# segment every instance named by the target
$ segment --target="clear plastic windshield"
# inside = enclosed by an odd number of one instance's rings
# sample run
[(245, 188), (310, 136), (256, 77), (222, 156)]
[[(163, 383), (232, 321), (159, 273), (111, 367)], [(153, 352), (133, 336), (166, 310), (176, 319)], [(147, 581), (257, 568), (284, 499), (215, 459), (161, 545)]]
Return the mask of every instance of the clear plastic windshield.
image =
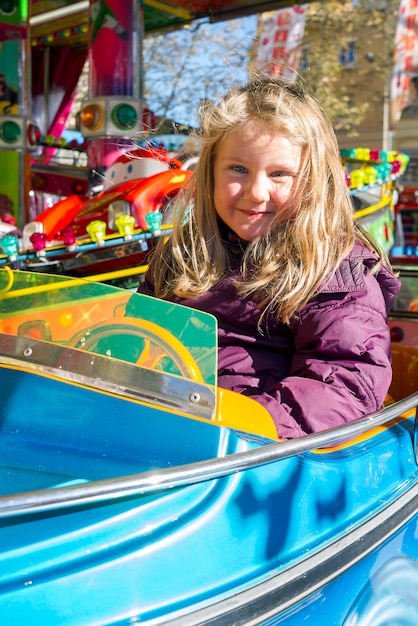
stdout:
[(216, 386), (217, 362), (217, 344), (216, 319), (211, 315), (189, 308), (110, 286), (81, 279), (22, 271), (15, 271), (5, 268), (0, 270), (0, 333), (34, 339), (91, 352), (151, 369)]

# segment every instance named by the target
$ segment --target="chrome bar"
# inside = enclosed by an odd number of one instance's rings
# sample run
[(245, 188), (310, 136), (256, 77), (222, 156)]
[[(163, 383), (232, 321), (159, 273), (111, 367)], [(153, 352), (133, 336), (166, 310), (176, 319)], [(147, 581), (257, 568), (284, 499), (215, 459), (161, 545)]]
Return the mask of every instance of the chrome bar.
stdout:
[(417, 407), (415, 416), (414, 429), (414, 445), (415, 459), (418, 466), (418, 407)]
[(407, 411), (418, 408), (418, 391), (408, 397), (376, 413), (341, 427), (295, 439), (266, 445), (256, 449), (190, 464), (93, 482), (88, 484), (64, 487), (48, 490), (41, 490), (0, 497), (0, 517), (9, 517), (22, 514), (37, 513), (58, 509), (101, 502), (111, 499), (116, 500), (130, 496), (135, 496), (199, 483), (230, 475), (234, 473), (269, 464), (292, 456), (330, 446), (367, 432), (379, 426), (385, 425), (399, 417)]
[(140, 366), (132, 363), (95, 353), (48, 342), (9, 335), (0, 333), (0, 357), (2, 363), (24, 368), (26, 370), (52, 375), (60, 379), (84, 385), (95, 389), (107, 391), (119, 396), (140, 400), (209, 420), (213, 418), (216, 405), (215, 392), (210, 385)]

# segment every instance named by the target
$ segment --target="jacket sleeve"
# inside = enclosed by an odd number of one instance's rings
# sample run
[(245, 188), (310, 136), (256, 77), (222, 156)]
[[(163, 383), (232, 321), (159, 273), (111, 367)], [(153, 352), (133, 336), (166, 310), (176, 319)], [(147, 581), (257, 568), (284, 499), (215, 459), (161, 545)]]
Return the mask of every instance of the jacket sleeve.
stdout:
[[(338, 426), (375, 412), (380, 409), (390, 384), (392, 375), (390, 359), (390, 332), (387, 322), (387, 308), (391, 298), (385, 294), (378, 279), (363, 266), (355, 270), (350, 290), (344, 293), (339, 286), (341, 275), (301, 311), (300, 315), (292, 323), (295, 346), (295, 351), (289, 375), (262, 393), (244, 391), (266, 407), (274, 419), (279, 436), (283, 438), (292, 438)], [(394, 278), (394, 290), (396, 294), (398, 287)]]

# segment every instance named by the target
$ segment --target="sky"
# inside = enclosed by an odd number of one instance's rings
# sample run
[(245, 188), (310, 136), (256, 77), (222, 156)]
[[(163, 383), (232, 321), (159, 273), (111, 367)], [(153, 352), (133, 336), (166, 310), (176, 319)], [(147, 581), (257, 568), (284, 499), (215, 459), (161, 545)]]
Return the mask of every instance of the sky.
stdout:
[[(255, 15), (228, 22), (211, 24), (204, 22), (199, 25), (198, 41), (199, 47), (190, 54), (186, 53), (191, 43), (191, 32), (187, 29), (164, 34), (158, 39), (160, 43), (158, 54), (153, 52), (155, 60), (151, 61), (150, 42), (146, 41), (144, 47), (145, 82), (146, 87), (145, 100), (148, 107), (157, 115), (164, 115), (180, 123), (195, 127), (197, 123), (196, 114), (201, 98), (215, 99), (221, 95), (235, 82), (245, 82), (248, 78), (248, 54), (256, 33), (257, 18)], [(164, 102), (172, 91), (173, 95), (167, 109)], [(176, 82), (179, 67), (184, 67), (180, 79)]]

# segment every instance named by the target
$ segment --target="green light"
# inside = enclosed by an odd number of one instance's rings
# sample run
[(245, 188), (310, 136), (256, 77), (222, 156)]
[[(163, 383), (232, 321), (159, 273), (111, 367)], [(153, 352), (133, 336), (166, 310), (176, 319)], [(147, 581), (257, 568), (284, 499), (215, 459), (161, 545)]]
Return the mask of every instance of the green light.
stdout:
[(145, 219), (147, 223), (149, 229), (153, 235), (158, 236), (161, 231), (161, 226), (163, 219), (163, 214), (157, 211), (156, 212), (152, 212), (145, 215)]
[(20, 6), (21, 20), (24, 22), (26, 22), (28, 18), (28, 4), (27, 0), (20, 0)]
[(14, 259), (18, 253), (19, 249), (18, 238), (12, 235), (7, 235), (1, 239), (0, 245), (4, 252), (9, 258)]
[(0, 0), (0, 10), (2, 15), (10, 16), (16, 13), (17, 7), (17, 0)]
[(111, 117), (113, 122), (118, 128), (123, 129), (130, 129), (134, 128), (138, 121), (138, 117), (137, 112), (134, 107), (129, 104), (124, 103), (118, 105), (112, 110)]
[(0, 126), (0, 139), (9, 144), (16, 143), (21, 137), (21, 130), (20, 125), (13, 121), (4, 121)]

